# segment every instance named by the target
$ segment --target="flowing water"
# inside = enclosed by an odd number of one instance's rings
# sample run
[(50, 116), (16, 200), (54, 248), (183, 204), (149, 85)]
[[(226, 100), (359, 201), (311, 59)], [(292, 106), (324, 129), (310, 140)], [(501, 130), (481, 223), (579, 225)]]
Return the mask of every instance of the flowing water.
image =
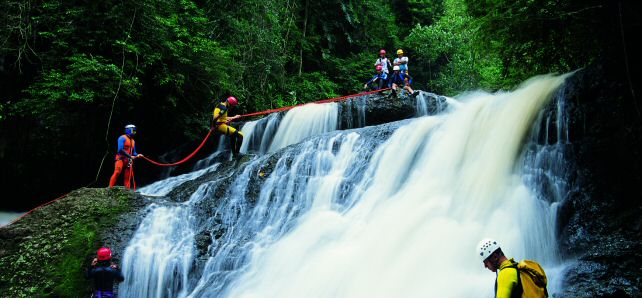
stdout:
[[(494, 94), (471, 93), (456, 100), (448, 99), (449, 108), (442, 113), (378, 126), (338, 131), (337, 104), (306, 106), (250, 123), (243, 128), (247, 142), (243, 149), (260, 153), (244, 165), (200, 185), (185, 203), (160, 202), (149, 207), (148, 213), (126, 250), (122, 266), (127, 279), (118, 292), (124, 297), (491, 297), (495, 275), (485, 269), (475, 252), (476, 243), (483, 237), (496, 238), (510, 257), (538, 260), (548, 271), (552, 294), (556, 291), (564, 265), (558, 254), (554, 227), (557, 205), (569, 187), (565, 183), (569, 166), (563, 162), (565, 137), (564, 112), (550, 113), (545, 108), (566, 77), (543, 76), (530, 80), (515, 92)], [(168, 189), (190, 180), (179, 177), (140, 190), (151, 195), (168, 194)], [(212, 239), (204, 254), (199, 251), (197, 237)], [(541, 141), (540, 135), (556, 131), (555, 141)], [(218, 163), (199, 170), (216, 172)], [(422, 99), (417, 100), (417, 114), (422, 115)], [(558, 111), (564, 108), (557, 102)]]
[(24, 213), (5, 211), (0, 211), (0, 227), (1, 227), (10, 223), (17, 218), (23, 214)]

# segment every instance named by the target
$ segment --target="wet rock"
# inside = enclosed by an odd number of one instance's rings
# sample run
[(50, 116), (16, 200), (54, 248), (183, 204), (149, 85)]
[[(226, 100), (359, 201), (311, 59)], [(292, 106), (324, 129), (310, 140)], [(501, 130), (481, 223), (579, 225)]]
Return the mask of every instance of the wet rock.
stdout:
[(206, 255), (208, 251), (209, 246), (212, 244), (212, 239), (210, 235), (210, 231), (206, 230), (205, 230), (200, 233), (196, 235), (194, 240), (197, 251), (197, 255), (200, 256)]
[(642, 268), (642, 260), (639, 255), (642, 248), (642, 208), (637, 187), (642, 183), (642, 123), (636, 100), (632, 97), (624, 75), (620, 70), (597, 64), (581, 70), (567, 80), (562, 94), (569, 104), (570, 121), (569, 137), (573, 160), (578, 169), (569, 184), (576, 186), (561, 205), (558, 216), (558, 230), (560, 250), (567, 258), (577, 258), (577, 262), (566, 271), (562, 297), (640, 297), (642, 286), (639, 273)]
[(360, 127), (377, 125), (412, 118), (418, 115), (419, 111), (417, 110), (419, 97), (423, 97), (426, 104), (426, 114), (436, 114), (444, 110), (447, 106), (445, 97), (431, 93), (420, 91), (422, 93), (417, 98), (405, 95), (399, 96), (392, 96), (389, 91), (382, 92), (360, 97), (356, 97), (340, 103), (341, 129), (347, 129)]

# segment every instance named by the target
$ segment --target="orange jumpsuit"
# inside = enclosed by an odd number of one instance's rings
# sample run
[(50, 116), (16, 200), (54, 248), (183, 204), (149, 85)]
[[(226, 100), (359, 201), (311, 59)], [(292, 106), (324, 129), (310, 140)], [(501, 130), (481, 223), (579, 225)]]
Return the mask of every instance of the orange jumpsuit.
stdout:
[(133, 159), (129, 158), (137, 155), (135, 148), (135, 141), (127, 135), (121, 135), (118, 140), (118, 151), (115, 158), (115, 166), (113, 174), (111, 177), (109, 187), (112, 188), (116, 183), (118, 178), (123, 171), (123, 167), (125, 169), (124, 174), (124, 186), (129, 189), (131, 188), (131, 184), (133, 168), (131, 165), (132, 160)]

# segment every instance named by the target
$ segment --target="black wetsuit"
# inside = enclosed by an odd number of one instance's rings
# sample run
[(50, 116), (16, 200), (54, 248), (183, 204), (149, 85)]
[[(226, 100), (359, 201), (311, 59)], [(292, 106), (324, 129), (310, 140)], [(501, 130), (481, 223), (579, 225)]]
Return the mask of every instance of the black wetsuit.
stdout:
[(119, 268), (112, 268), (108, 262), (100, 262), (95, 266), (89, 267), (85, 273), (86, 279), (94, 279), (95, 288), (94, 297), (101, 297), (108, 298), (114, 297), (113, 290), (113, 286), (115, 282), (120, 282), (124, 281), (124, 277)]

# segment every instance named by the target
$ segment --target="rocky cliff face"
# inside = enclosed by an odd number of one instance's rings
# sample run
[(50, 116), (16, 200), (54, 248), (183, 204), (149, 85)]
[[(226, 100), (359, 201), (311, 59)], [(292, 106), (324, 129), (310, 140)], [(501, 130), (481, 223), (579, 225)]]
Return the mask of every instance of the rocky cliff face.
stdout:
[(642, 182), (642, 153), (642, 125), (641, 106), (632, 95), (630, 87), (622, 71), (597, 65), (578, 72), (567, 81), (563, 94), (568, 102), (570, 120), (569, 135), (572, 151), (569, 157), (576, 167), (571, 183), (579, 187), (572, 190), (560, 208), (558, 227), (561, 252), (568, 257), (578, 259), (566, 273), (564, 297), (642, 297), (641, 269), (642, 263), (642, 212), (638, 187)]

